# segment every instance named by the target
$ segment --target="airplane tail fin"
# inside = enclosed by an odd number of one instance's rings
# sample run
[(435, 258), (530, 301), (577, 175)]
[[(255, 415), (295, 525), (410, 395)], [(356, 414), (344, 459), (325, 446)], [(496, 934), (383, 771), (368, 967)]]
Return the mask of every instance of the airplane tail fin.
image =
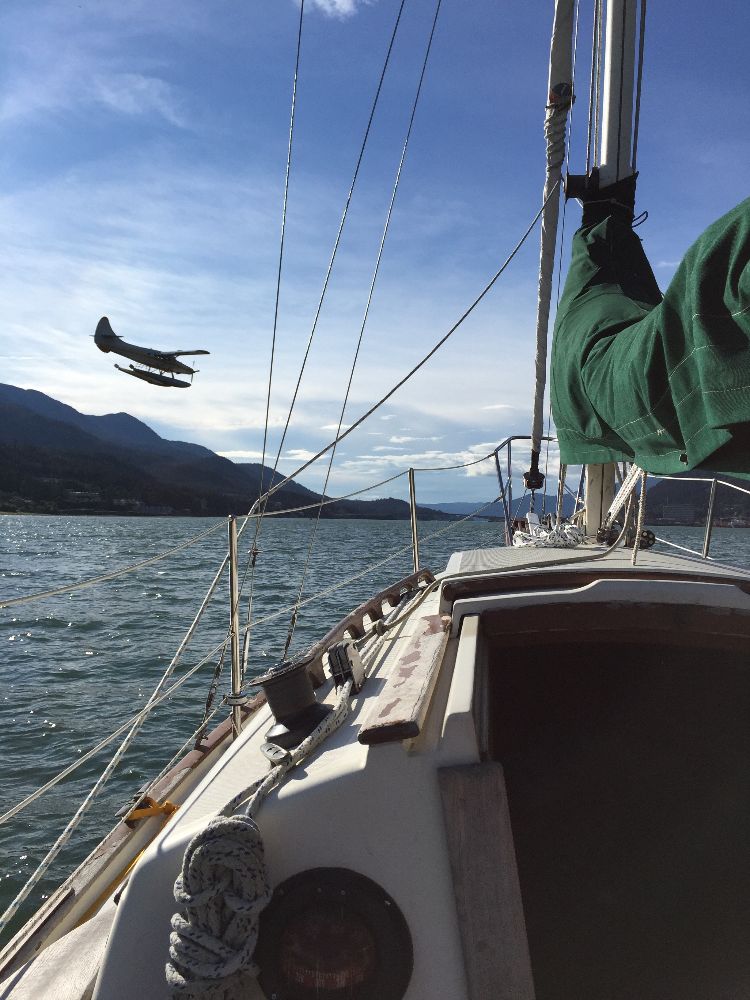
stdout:
[(96, 345), (104, 352), (109, 352), (110, 348), (107, 346), (107, 342), (121, 339), (113, 330), (110, 324), (108, 317), (104, 316), (98, 322), (94, 336)]

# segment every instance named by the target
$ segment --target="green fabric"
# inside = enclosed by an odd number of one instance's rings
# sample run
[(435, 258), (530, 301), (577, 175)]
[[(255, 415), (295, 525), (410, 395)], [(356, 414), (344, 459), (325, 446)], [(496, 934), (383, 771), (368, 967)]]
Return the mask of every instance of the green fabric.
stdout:
[(574, 235), (572, 261), (556, 319), (552, 355), (551, 395), (562, 461), (569, 464), (632, 460), (648, 472), (669, 474), (699, 467), (750, 476), (750, 198), (708, 228), (684, 257), (663, 299), (639, 240), (628, 224), (611, 217)]

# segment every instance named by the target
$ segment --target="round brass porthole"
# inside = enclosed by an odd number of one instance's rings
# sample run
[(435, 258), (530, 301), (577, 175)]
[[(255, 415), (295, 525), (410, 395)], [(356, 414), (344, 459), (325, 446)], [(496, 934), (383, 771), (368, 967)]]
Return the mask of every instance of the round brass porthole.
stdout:
[(371, 879), (350, 870), (334, 868), (316, 868), (296, 874), (277, 887), (268, 906), (261, 915), (259, 938), (255, 958), (260, 968), (259, 982), (268, 1000), (401, 1000), (409, 984), (413, 966), (412, 940), (406, 920), (392, 897)]

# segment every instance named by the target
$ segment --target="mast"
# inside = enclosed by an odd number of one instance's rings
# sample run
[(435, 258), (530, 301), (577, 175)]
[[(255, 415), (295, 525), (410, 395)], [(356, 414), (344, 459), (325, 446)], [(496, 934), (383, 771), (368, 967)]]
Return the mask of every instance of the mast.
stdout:
[[(599, 186), (606, 186), (632, 174), (633, 99), (636, 55), (636, 24), (637, 0), (607, 0), (602, 110), (602, 134), (599, 164)], [(615, 478), (614, 463), (603, 465), (589, 465), (586, 469), (586, 514), (585, 525), (587, 535), (596, 535), (614, 496)]]
[(600, 186), (604, 186), (630, 175), (633, 171), (631, 160), (633, 117), (633, 100), (635, 69), (637, 0), (607, 0), (602, 121), (602, 144), (599, 177)]

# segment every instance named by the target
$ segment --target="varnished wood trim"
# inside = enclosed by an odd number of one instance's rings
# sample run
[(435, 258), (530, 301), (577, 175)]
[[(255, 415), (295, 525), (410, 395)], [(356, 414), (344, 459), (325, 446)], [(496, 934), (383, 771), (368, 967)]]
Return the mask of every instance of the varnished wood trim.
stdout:
[(440, 768), (438, 775), (459, 926), (462, 942), (469, 1000), (534, 1000), (534, 989), (523, 908), (502, 765), (495, 762)]
[(358, 735), (359, 743), (372, 744), (404, 740), (418, 736), (425, 718), (448, 638), (445, 619), (438, 614), (417, 619), (415, 632), (388, 675)]

